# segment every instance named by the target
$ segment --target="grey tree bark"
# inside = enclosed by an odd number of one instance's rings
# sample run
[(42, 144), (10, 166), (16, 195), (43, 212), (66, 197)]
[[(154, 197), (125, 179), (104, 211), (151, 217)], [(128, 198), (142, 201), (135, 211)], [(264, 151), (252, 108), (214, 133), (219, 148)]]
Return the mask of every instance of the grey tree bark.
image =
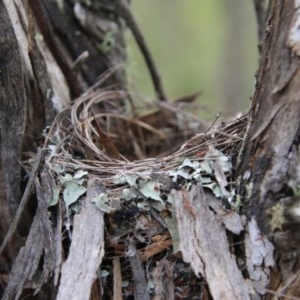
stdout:
[[(297, 1), (270, 0), (267, 12), (264, 38), (260, 41), (261, 55), (255, 91), (252, 101), (247, 130), (240, 153), (237, 168), (237, 192), (246, 218), (244, 234), (237, 230), (239, 242), (233, 256), (221, 215), (216, 215), (213, 211), (222, 211), (215, 199), (204, 193), (201, 185), (196, 185), (188, 191), (184, 189), (173, 193), (178, 220), (178, 227), (183, 258), (191, 264), (197, 274), (201, 273), (207, 280), (210, 295), (201, 294), (202, 299), (276, 299), (286, 296), (300, 298), (299, 253), (299, 197), (300, 175), (299, 169), (300, 69), (300, 43), (299, 36), (300, 12)], [(2, 192), (0, 196), (0, 240), (3, 240), (13, 220), (23, 194), (20, 163), (22, 152), (33, 151), (39, 144), (40, 135), (45, 126), (51, 123), (58, 112), (69, 106), (71, 102), (87, 88), (96, 82), (97, 78), (111, 68), (117, 69), (107, 84), (124, 87), (126, 82), (122, 68), (116, 68), (125, 60), (124, 41), (124, 21), (115, 10), (117, 1), (43, 1), (29, 0), (27, 7), (23, 1), (0, 0), (0, 151), (0, 183)], [(41, 168), (40, 177), (31, 176), (39, 202), (33, 215), (28, 211), (20, 218), (19, 227), (1, 253), (1, 288), (5, 299), (17, 299), (21, 297), (23, 287), (38, 288), (36, 299), (66, 299), (67, 295), (80, 295), (80, 299), (96, 299), (101, 294), (93, 276), (85, 276), (79, 291), (68, 294), (65, 287), (71, 290), (73, 282), (90, 273), (79, 272), (71, 257), (87, 257), (88, 268), (94, 275), (103, 255), (103, 215), (89, 204), (84, 207), (82, 215), (76, 216), (74, 239), (68, 259), (61, 272), (62, 280), (67, 285), (59, 287), (59, 292), (47, 280), (50, 272), (55, 274), (53, 281), (57, 283), (61, 271), (51, 259), (61, 245), (53, 243), (54, 235), (47, 217), (47, 209), (53, 193), (54, 179), (47, 175), (47, 165), (39, 165), (44, 155), (41, 151), (35, 165), (36, 173)], [(82, 242), (87, 243), (90, 239), (92, 247), (98, 251), (91, 257), (85, 252), (77, 251)], [(138, 253), (133, 242), (131, 264), (139, 266), (135, 270), (143, 273)], [(142, 290), (145, 294), (145, 281), (137, 272), (133, 275), (140, 280), (141, 288), (137, 287), (136, 295), (143, 300)], [(90, 180), (88, 197), (92, 197), (100, 190), (96, 180)], [(173, 295), (172, 275), (168, 270), (166, 280), (168, 284), (168, 295)], [(101, 228), (99, 235), (92, 231), (94, 217)], [(10, 271), (12, 278), (17, 278), (19, 286), (7, 279)], [(80, 233), (88, 229), (90, 234), (81, 239)], [(32, 279), (38, 286), (30, 287), (31, 282), (24, 279)], [(172, 268), (167, 261), (162, 268)], [(75, 271), (68, 278), (68, 269)], [(29, 266), (20, 270), (17, 265)], [(227, 247), (220, 247), (220, 240)], [(40, 238), (32, 232), (40, 232)], [(81, 269), (86, 267), (81, 260)], [(38, 269), (43, 263), (43, 270)], [(37, 275), (39, 280), (33, 280)]]
[(274, 243), (276, 264), (270, 275), (270, 284), (267, 288), (268, 292), (263, 299), (272, 299), (285, 296), (300, 297), (299, 264), (299, 213), (297, 209), (299, 205), (299, 136), (300, 102), (299, 91), (300, 77), (299, 58), (300, 52), (299, 27), (300, 13), (297, 1), (269, 1), (266, 17), (266, 24), (260, 24), (266, 30), (260, 44), (261, 55), (259, 69), (249, 117), (248, 129), (240, 155), (238, 191), (243, 200), (243, 212), (250, 218), (256, 218), (264, 236)]
[[(25, 174), (21, 172), (21, 156), (30, 155), (30, 151), (35, 151), (40, 144), (43, 130), (50, 125), (57, 114), (69, 106), (76, 97), (89, 87), (97, 82), (101, 76), (110, 73), (103, 85), (112, 88), (121, 88), (125, 89), (126, 79), (124, 75), (123, 64), (126, 57), (124, 35), (125, 24), (115, 9), (116, 5), (115, 1), (53, 1), (38, 1), (34, 0), (22, 1), (0, 0), (0, 184), (1, 188), (0, 203), (0, 241), (2, 242), (12, 223), (20, 203), (26, 180)], [(29, 230), (32, 221), (32, 226), (37, 223), (33, 220), (32, 209), (37, 204), (31, 204), (35, 199), (30, 200), (28, 205), (30, 191), (27, 191), (27, 197), (22, 204), (26, 209), (19, 218), (18, 229), (9, 240), (5, 249), (1, 249), (0, 269), (1, 275), (1, 294), (8, 281), (8, 276), (20, 248)], [(50, 299), (56, 292), (47, 290), (40, 294), (40, 298)], [(12, 289), (6, 298), (11, 299), (17, 296), (18, 292)], [(23, 255), (23, 261), (30, 260), (25, 251)], [(34, 244), (34, 237), (28, 239)]]

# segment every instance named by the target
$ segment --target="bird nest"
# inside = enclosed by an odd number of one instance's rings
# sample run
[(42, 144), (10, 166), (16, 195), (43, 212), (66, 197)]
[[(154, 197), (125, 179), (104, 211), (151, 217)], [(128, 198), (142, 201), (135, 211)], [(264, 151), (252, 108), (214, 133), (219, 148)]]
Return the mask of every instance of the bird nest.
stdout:
[(51, 127), (47, 129), (45, 145), (52, 151), (47, 160), (53, 165), (57, 164), (66, 171), (73, 171), (77, 169), (85, 170), (100, 177), (108, 188), (114, 185), (112, 179), (115, 175), (124, 174), (150, 174), (154, 172), (165, 174), (170, 170), (176, 169), (181, 163), (183, 158), (189, 158), (193, 161), (207, 159), (206, 155), (209, 149), (216, 148), (231, 159), (243, 138), (246, 121), (246, 115), (233, 121), (216, 126), (209, 126), (191, 111), (195, 111), (195, 105), (191, 103), (179, 102), (157, 102), (141, 97), (138, 104), (133, 104), (132, 96), (123, 91), (108, 91), (91, 88), (85, 94), (75, 101), (74, 105), (57, 116)]
[[(203, 295), (207, 294), (204, 282), (181, 257), (172, 190), (190, 189), (193, 184), (201, 182), (202, 186), (216, 196), (228, 210), (235, 205), (233, 178), (234, 168), (233, 164), (243, 137), (246, 121), (245, 116), (225, 124), (209, 127), (196, 116), (191, 113), (191, 103), (180, 103), (155, 102), (140, 98), (138, 105), (127, 92), (102, 90), (92, 88), (77, 100), (71, 108), (59, 114), (46, 135), (46, 147), (51, 150), (46, 159), (56, 183), (49, 209), (51, 215), (58, 219), (57, 210), (60, 206), (61, 231), (62, 248), (66, 256), (72, 236), (73, 216), (80, 213), (84, 196), (88, 191), (87, 181), (89, 177), (94, 176), (99, 180), (100, 190), (90, 201), (105, 215), (105, 254), (103, 258), (99, 275), (102, 287), (102, 293), (109, 295), (117, 292), (114, 284), (116, 276), (121, 279), (121, 295), (129, 297), (133, 295), (139, 271), (137, 265), (147, 264), (147, 290), (155, 296), (164, 284), (170, 289), (168, 297), (176, 299), (192, 299), (197, 295), (202, 295), (200, 299), (206, 299)], [(128, 259), (129, 251), (138, 253), (135, 263)], [(115, 258), (118, 257), (119, 271), (115, 267)], [(161, 273), (166, 274), (166, 278), (161, 280)], [(193, 208), (186, 205), (186, 209), (191, 212)]]

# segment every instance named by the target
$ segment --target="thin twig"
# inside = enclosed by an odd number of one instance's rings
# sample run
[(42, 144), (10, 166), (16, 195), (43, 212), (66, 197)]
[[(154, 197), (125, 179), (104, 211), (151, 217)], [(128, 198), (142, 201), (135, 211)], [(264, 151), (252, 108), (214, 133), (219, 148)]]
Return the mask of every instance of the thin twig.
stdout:
[(136, 248), (136, 246), (133, 240), (129, 240), (127, 245), (128, 249), (127, 254), (129, 258), (130, 263), (133, 276), (134, 286), (134, 295), (136, 300), (146, 300), (150, 299), (149, 292), (148, 294), (147, 287), (147, 282), (145, 273), (141, 260), (140, 256)]
[(258, 36), (259, 54), (260, 58), (261, 56), (261, 45), (264, 38), (265, 32), (265, 26), (266, 28), (265, 19), (265, 11), (266, 9), (265, 4), (265, 0), (253, 0), (256, 15), (257, 23)]
[(161, 101), (167, 101), (167, 97), (163, 87), (161, 79), (156, 65), (147, 45), (144, 37), (136, 21), (126, 0), (118, 0), (116, 9), (118, 14), (122, 17), (131, 31), (142, 53), (149, 70), (153, 83), (156, 93), (157, 98)]
[(222, 112), (223, 111), (220, 111), (215, 118), (211, 124), (208, 128), (205, 133), (207, 133), (212, 129), (219, 118)]

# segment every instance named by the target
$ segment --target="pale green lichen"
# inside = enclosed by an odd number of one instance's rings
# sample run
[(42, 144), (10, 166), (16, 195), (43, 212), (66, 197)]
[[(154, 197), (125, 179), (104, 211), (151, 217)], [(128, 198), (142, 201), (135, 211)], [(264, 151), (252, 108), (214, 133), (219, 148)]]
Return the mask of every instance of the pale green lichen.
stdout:
[(282, 226), (285, 222), (286, 221), (284, 215), (284, 205), (281, 203), (277, 203), (266, 211), (269, 216), (270, 220), (269, 219), (269, 224), (272, 231), (278, 230), (282, 230)]
[(64, 0), (56, 0), (56, 3), (58, 8), (60, 12), (63, 12), (64, 10)]
[(115, 38), (115, 34), (114, 30), (113, 30), (106, 33), (105, 34), (101, 43), (98, 44), (98, 48), (102, 53), (106, 53), (110, 52), (113, 47), (114, 47), (116, 43)]
[(92, 199), (91, 201), (94, 202), (97, 208), (106, 213), (109, 213), (115, 211), (116, 209), (110, 206), (109, 203), (108, 195), (104, 193), (102, 193)]

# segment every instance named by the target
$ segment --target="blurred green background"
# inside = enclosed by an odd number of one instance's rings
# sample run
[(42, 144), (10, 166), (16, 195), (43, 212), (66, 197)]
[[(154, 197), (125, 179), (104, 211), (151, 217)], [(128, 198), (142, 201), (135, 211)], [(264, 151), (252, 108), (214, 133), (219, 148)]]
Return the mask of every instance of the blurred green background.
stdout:
[[(132, 6), (134, 13), (161, 74), (163, 83), (169, 98), (174, 99), (200, 90), (204, 91), (198, 100), (202, 108), (204, 116), (211, 117), (221, 111), (224, 118), (234, 115), (239, 112), (247, 110), (254, 87), (254, 75), (257, 68), (257, 35), (254, 8), (251, 0), (246, 1), (236, 0), (132, 0)], [(151, 96), (154, 95), (151, 80), (143, 59), (131, 35), (129, 41), (128, 54), (129, 58), (128, 65), (129, 82), (133, 89)]]

